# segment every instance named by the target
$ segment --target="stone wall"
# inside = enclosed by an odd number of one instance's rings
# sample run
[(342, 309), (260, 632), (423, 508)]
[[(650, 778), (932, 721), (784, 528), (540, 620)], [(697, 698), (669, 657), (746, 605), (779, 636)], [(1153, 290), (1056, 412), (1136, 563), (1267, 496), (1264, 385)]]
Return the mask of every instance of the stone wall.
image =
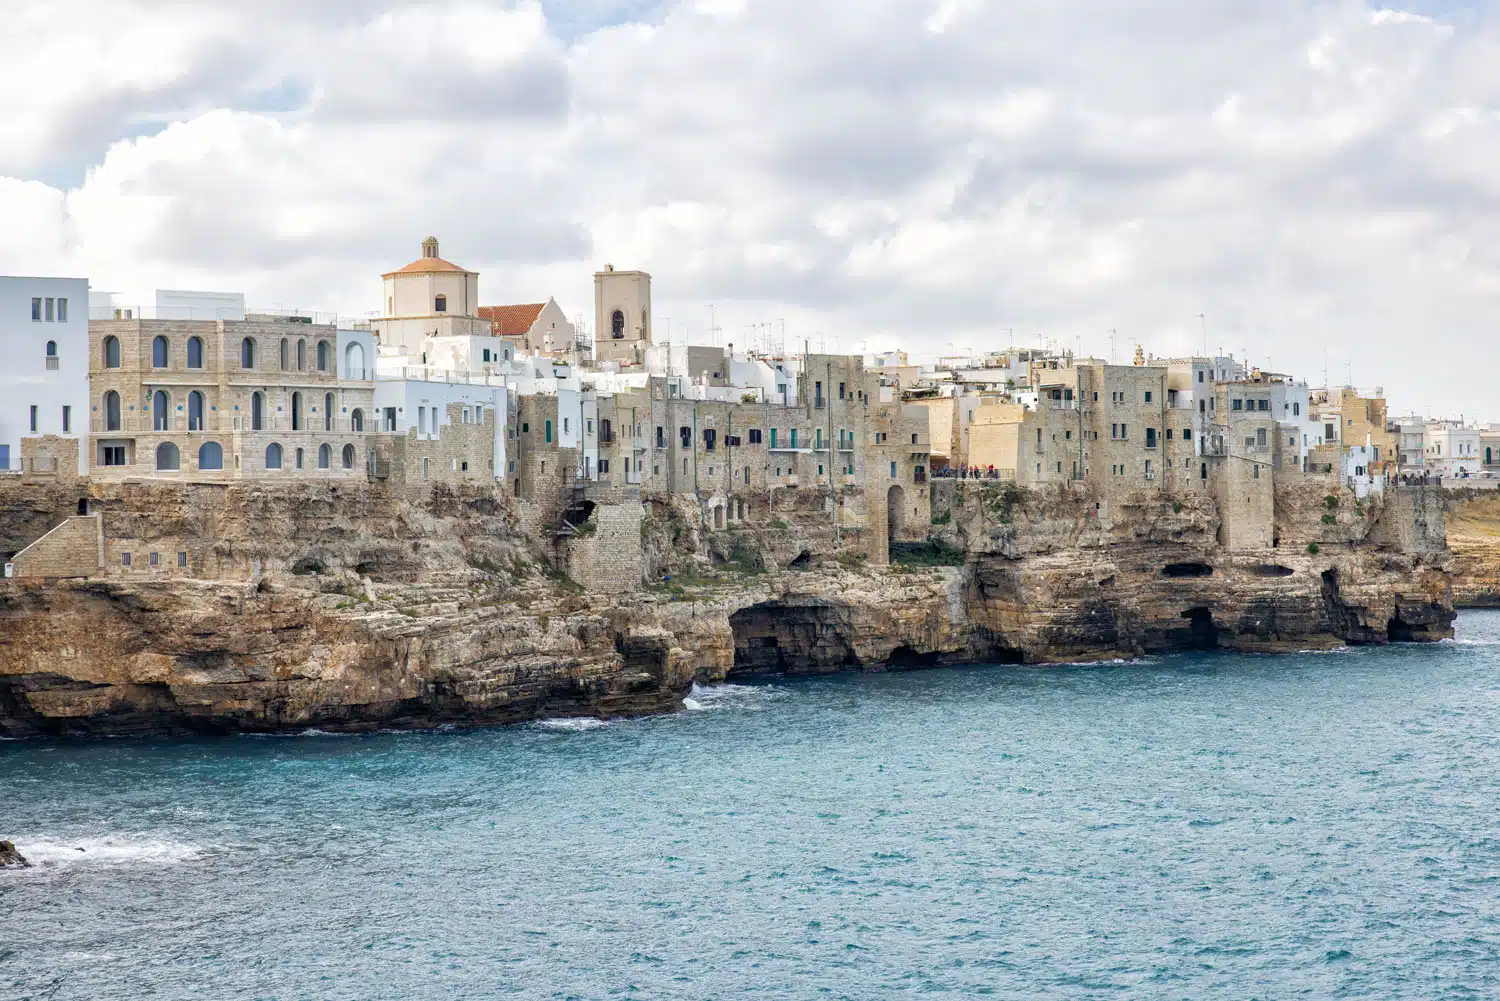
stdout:
[(596, 506), (584, 533), (573, 537), (564, 543), (567, 550), (567, 571), (572, 580), (590, 591), (600, 593), (618, 593), (639, 590), (643, 579), (642, 509), (638, 501)]
[(19, 579), (34, 578), (84, 577), (98, 574), (104, 559), (104, 542), (102, 520), (98, 515), (73, 516), (15, 555), (12, 561), (14, 576)]

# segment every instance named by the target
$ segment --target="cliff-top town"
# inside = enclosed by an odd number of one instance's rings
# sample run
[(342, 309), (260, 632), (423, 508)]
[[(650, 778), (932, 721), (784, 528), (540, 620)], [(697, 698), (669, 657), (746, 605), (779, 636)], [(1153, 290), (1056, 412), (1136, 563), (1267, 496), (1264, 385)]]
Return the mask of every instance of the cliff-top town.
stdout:
[[(653, 326), (651, 275), (607, 265), (594, 276), (594, 337), (585, 339), (555, 302), (483, 306), (477, 274), (442, 258), (437, 238), (428, 237), (416, 259), (384, 274), (381, 315), (362, 320), (247, 310), (239, 294), (159, 291), (153, 317), (91, 293), (85, 279), (0, 278), (0, 323), (13, 363), (0, 377), (0, 471), (32, 480), (219, 482), (376, 481), (395, 487), (496, 483), (529, 508), (536, 524), (568, 536), (598, 507), (656, 497), (696, 499), (705, 528), (765, 519), (781, 490), (822, 496), (834, 526), (867, 534), (870, 560), (884, 563), (889, 542), (924, 529), (931, 514), (929, 486), (934, 477), (1007, 481), (1026, 487), (1078, 483), (1089, 486), (1100, 518), (1139, 492), (1208, 492), (1220, 509), (1220, 544), (1236, 549), (1272, 546), (1274, 484), (1313, 476), (1348, 487), (1361, 500), (1395, 480), (1487, 477), (1500, 466), (1500, 428), (1390, 416), (1380, 392), (1313, 388), (1292, 376), (1250, 368), (1232, 356), (1157, 359), (1137, 350), (1126, 366), (1032, 347), (917, 366), (902, 352), (861, 356), (671, 343)], [(174, 573), (189, 568), (190, 552), (139, 554), (111, 545), (106, 571)], [(615, 568), (593, 560), (584, 583), (630, 588), (640, 581), (639, 561)], [(22, 555), (7, 571), (16, 577), (35, 572)]]

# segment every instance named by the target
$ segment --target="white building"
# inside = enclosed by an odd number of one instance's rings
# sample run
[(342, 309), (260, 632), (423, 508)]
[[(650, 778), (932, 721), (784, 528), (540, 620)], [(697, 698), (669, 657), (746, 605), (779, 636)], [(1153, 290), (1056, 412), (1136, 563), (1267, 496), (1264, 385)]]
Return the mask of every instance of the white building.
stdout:
[[(43, 435), (55, 435), (84, 439), (89, 427), (88, 288), (87, 279), (16, 277), (0, 277), (0, 343), (5, 344), (6, 362), (0, 369), (0, 470), (16, 470), (21, 468), (21, 438)], [(88, 449), (80, 440), (78, 474), (87, 473)]]
[(1481, 434), (1480, 429), (1467, 427), (1458, 422), (1450, 421), (1432, 421), (1427, 424), (1424, 434), (1424, 450), (1427, 467), (1443, 477), (1457, 477), (1476, 474), (1482, 467)]

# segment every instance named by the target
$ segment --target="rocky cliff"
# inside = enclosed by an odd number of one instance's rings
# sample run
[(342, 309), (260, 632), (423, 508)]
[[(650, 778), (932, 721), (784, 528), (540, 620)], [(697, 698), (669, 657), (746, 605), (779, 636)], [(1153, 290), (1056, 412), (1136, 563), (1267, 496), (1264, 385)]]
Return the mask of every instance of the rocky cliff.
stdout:
[[(931, 542), (897, 551), (892, 567), (869, 567), (858, 538), (831, 528), (820, 496), (790, 497), (753, 522), (711, 532), (692, 504), (652, 503), (640, 529), (650, 583), (636, 594), (589, 594), (558, 573), (549, 542), (517, 528), (528, 520), (503, 493), (441, 489), (417, 496), (332, 486), (94, 486), (89, 499), (110, 537), (140, 549), (191, 547), (191, 566), (179, 577), (107, 571), (86, 579), (0, 582), (0, 733), (341, 729), (514, 721), (546, 715), (627, 715), (673, 708), (692, 683), (751, 673), (900, 668), (978, 660), (1017, 663), (1103, 659), (1191, 648), (1277, 650), (1448, 636), (1453, 613), (1440, 497), (1420, 489), (1394, 493), (1383, 503), (1357, 504), (1350, 495), (1303, 486), (1278, 496), (1277, 546), (1263, 552), (1228, 552), (1220, 546), (1212, 501), (1147, 494), (1101, 517), (1097, 500), (1082, 492), (943, 483), (935, 486)], [(12, 552), (76, 508), (77, 496), (0, 493), (0, 549)]]
[(1457, 607), (1500, 607), (1500, 493), (1493, 489), (1449, 491), (1448, 543), (1452, 553), (1454, 600)]

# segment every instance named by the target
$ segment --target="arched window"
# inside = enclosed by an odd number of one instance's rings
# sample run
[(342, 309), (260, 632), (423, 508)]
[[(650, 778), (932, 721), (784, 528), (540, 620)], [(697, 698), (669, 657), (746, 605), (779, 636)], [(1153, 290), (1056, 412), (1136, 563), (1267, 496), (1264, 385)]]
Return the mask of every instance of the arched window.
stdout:
[(118, 431), (122, 430), (121, 405), (121, 399), (118, 392), (111, 390), (104, 395), (105, 431)]
[(267, 470), (278, 470), (282, 468), (282, 449), (280, 445), (275, 442), (267, 446), (265, 464)]
[(332, 431), (334, 428), (334, 397), (332, 393), (327, 393), (324, 398), (324, 431)]
[(152, 400), (153, 420), (153, 428), (157, 431), (169, 431), (170, 409), (170, 399), (167, 393), (159, 390), (153, 394)]
[(316, 349), (316, 360), (318, 372), (327, 372), (329, 367), (329, 360), (330, 350), (328, 342), (320, 340), (317, 344)]
[(292, 430), (297, 431), (303, 430), (302, 413), (302, 399), (300, 391), (292, 393), (291, 412), (291, 422)]
[(157, 335), (153, 340), (153, 359), (152, 363), (154, 368), (163, 369), (168, 367), (169, 359), (169, 346), (166, 336)]
[(121, 368), (121, 352), (119, 339), (113, 335), (108, 335), (103, 342), (103, 363), (105, 368), (116, 369)]
[(346, 349), (345, 366), (345, 377), (352, 379), (365, 379), (363, 346), (357, 342), (349, 344)]
[(164, 442), (156, 448), (156, 470), (161, 471), (178, 471), (180, 467), (180, 454), (177, 446), (170, 442)]
[(198, 391), (193, 391), (189, 393), (188, 406), (188, 431), (202, 431), (204, 422), (204, 398), (202, 393)]
[(280, 342), (280, 368), (284, 371), (289, 369), (289, 343), (287, 339), (283, 338)]
[(342, 467), (347, 470), (352, 469), (354, 465), (356, 454), (355, 446), (351, 444), (346, 444), (342, 450)]
[(221, 446), (216, 442), (206, 442), (200, 447), (198, 455), (198, 470), (223, 470), (223, 455)]
[(200, 337), (194, 336), (189, 338), (187, 345), (187, 368), (192, 369), (203, 369), (203, 342)]
[(351, 430), (358, 432), (363, 432), (364, 428), (364, 418), (362, 409), (356, 407), (350, 414)]
[(435, 312), (442, 313), (447, 311), (447, 300), (445, 295), (436, 295), (434, 303), (434, 308)]
[(252, 339), (247, 337), (242, 340), (241, 351), (241, 363), (242, 369), (248, 370), (254, 368), (256, 363), (255, 354), (255, 343)]
[(255, 391), (252, 395), (251, 408), (251, 430), (257, 431), (264, 430), (265, 418), (265, 411), (264, 394)]
[(306, 354), (306, 347), (305, 340), (299, 339), (296, 346), (296, 354), (297, 370), (301, 371), (305, 370)]
[(45, 352), (46, 368), (50, 370), (55, 370), (58, 366), (57, 343), (52, 340), (46, 341)]
[(318, 468), (325, 470), (331, 468), (331, 447), (325, 443), (320, 446), (318, 452)]
[(611, 318), (611, 330), (612, 338), (621, 340), (624, 336), (624, 327), (625, 321), (623, 312), (617, 309), (613, 311)]

